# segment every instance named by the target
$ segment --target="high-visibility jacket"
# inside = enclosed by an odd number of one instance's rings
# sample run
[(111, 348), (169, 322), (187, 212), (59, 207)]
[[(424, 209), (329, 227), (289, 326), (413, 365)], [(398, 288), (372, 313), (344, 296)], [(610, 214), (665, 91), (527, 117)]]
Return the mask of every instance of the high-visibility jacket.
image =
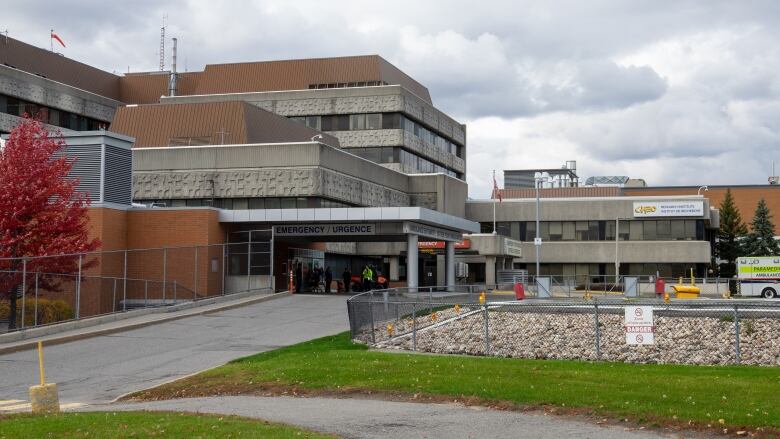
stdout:
[(363, 279), (372, 280), (373, 276), (373, 273), (371, 269), (367, 267), (363, 270), (362, 275)]

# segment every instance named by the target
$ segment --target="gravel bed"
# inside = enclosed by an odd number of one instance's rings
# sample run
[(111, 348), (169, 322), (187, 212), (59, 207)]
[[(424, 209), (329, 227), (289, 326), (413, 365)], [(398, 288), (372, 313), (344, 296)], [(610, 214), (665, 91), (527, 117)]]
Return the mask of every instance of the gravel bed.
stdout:
[[(594, 317), (592, 313), (498, 312), (491, 311), (489, 321), (490, 355), (501, 357), (548, 359), (600, 360), (639, 363), (718, 365), (734, 364), (736, 359), (734, 322), (728, 317), (699, 317), (655, 316), (655, 341), (654, 345), (636, 346), (626, 345), (623, 315), (609, 314), (599, 316), (600, 358), (596, 354)], [(485, 355), (485, 338), (483, 314), (450, 309), (437, 312), (437, 325), (422, 330), (422, 323), (431, 326), (430, 317), (417, 318), (427, 322), (418, 322), (417, 351), (436, 353)], [(780, 319), (760, 318), (740, 318), (740, 364), (780, 366)], [(391, 338), (383, 328), (375, 332), (376, 348), (412, 350), (412, 337), (397, 337), (411, 328), (411, 319), (403, 319), (394, 326), (395, 332)]]

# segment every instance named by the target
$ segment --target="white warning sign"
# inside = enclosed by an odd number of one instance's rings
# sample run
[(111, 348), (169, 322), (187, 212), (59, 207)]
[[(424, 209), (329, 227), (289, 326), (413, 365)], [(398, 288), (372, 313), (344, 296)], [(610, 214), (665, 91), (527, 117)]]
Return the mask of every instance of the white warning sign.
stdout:
[(630, 345), (649, 345), (654, 343), (654, 335), (653, 310), (652, 306), (629, 306), (625, 308), (625, 319), (626, 343)]

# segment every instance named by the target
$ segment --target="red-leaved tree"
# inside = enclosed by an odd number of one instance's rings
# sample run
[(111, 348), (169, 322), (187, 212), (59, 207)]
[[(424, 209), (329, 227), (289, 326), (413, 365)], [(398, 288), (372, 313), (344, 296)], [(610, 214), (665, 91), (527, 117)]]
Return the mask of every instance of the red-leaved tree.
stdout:
[[(41, 122), (27, 117), (12, 130), (4, 148), (0, 152), (0, 297), (4, 296), (10, 300), (9, 327), (16, 328), (16, 302), (22, 282), (22, 258), (49, 255), (72, 255), (56, 257), (27, 259), (27, 273), (40, 272), (40, 285), (45, 289), (57, 291), (62, 278), (51, 274), (66, 273), (76, 273), (78, 269), (78, 257), (72, 254), (93, 251), (101, 245), (99, 240), (89, 238), (87, 208), (89, 201), (88, 195), (76, 191), (78, 180), (68, 177), (75, 159), (55, 155), (65, 146), (60, 133), (50, 133)], [(87, 268), (97, 262), (93, 259), (82, 267)]]

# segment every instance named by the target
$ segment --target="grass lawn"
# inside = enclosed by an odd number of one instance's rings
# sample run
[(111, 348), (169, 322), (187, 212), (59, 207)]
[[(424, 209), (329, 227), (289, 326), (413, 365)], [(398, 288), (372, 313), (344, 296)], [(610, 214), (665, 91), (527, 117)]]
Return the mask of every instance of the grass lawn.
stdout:
[(503, 402), (522, 407), (556, 407), (560, 410), (621, 419), (627, 418), (640, 423), (683, 426), (692, 425), (705, 428), (734, 430), (767, 427), (766, 434), (780, 433), (780, 368), (733, 366), (643, 365), (619, 363), (513, 359), (372, 352), (362, 345), (351, 343), (347, 332), (244, 358), (194, 376), (134, 395), (134, 398), (149, 399), (226, 394), (318, 392), (331, 393), (377, 392), (398, 395), (426, 395), (491, 403)]
[(116, 438), (139, 437), (174, 438), (331, 438), (335, 436), (314, 433), (283, 425), (245, 418), (228, 416), (196, 415), (167, 412), (92, 412), (88, 413), (67, 413), (43, 416), (29, 414), (0, 416), (0, 439), (21, 438), (44, 438), (48, 437), (67, 438)]

